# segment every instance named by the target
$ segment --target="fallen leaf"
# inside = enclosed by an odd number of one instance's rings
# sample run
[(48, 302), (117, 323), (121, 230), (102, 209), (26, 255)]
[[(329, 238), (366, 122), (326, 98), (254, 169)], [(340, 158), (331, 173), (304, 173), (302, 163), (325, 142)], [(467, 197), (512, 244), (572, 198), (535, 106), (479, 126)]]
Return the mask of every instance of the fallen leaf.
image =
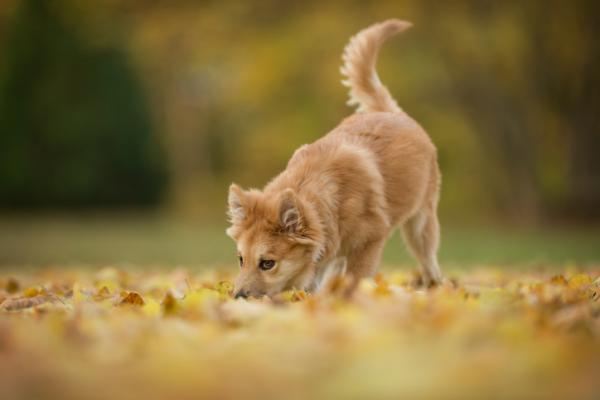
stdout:
[(120, 303), (121, 305), (125, 305), (130, 304), (128, 305), (142, 306), (145, 304), (144, 300), (140, 294), (136, 292), (128, 292), (123, 298)]
[(568, 281), (566, 279), (563, 275), (555, 275), (550, 279), (550, 283), (554, 285), (559, 285), (566, 286), (568, 285)]
[(174, 314), (176, 311), (177, 306), (177, 302), (175, 298), (172, 293), (168, 291), (165, 296), (161, 304), (162, 306), (163, 312), (167, 315)]
[(228, 281), (219, 281), (215, 287), (215, 289), (222, 295), (223, 295), (230, 298), (234, 287), (232, 283)]
[(102, 286), (96, 293), (93, 297), (95, 301), (102, 301), (108, 299), (112, 296), (110, 291), (106, 286)]
[(5, 287), (7, 292), (11, 294), (15, 293), (20, 289), (20, 285), (18, 281), (14, 278), (10, 277), (7, 281)]
[(569, 287), (574, 288), (572, 289), (577, 289), (585, 285), (589, 285), (592, 281), (590, 276), (586, 274), (577, 274), (570, 278), (568, 283)]
[[(0, 305), (0, 356), (8, 359), (0, 365), (0, 387), (16, 388), (18, 394), (26, 394), (31, 381), (43, 390), (47, 387), (59, 398), (82, 397), (91, 390), (120, 400), (118, 384), (125, 379), (145, 383), (131, 388), (131, 397), (168, 398), (166, 391), (176, 386), (183, 398), (201, 393), (210, 398), (262, 397), (267, 389), (293, 388), (300, 398), (406, 398), (409, 390), (426, 398), (494, 398), (500, 384), (511, 382), (515, 385), (502, 386), (502, 398), (530, 398), (533, 392), (544, 398), (572, 398), (572, 382), (577, 382), (577, 397), (592, 398), (598, 391), (598, 361), (600, 357), (600, 304), (598, 297), (600, 266), (583, 270), (575, 265), (573, 270), (562, 270), (554, 277), (532, 270), (484, 268), (455, 272), (460, 285), (443, 285), (433, 290), (413, 287), (410, 270), (400, 270), (360, 282), (354, 297), (343, 296), (349, 282), (341, 278), (313, 295), (300, 290), (291, 290), (273, 298), (231, 299), (231, 275), (208, 270), (196, 274), (143, 271), (126, 274), (129, 285), (101, 286), (99, 275), (84, 269), (73, 273), (60, 271), (20, 274), (21, 292), (10, 296), (5, 288), (9, 278), (0, 278), (0, 298), (7, 297)], [(106, 278), (119, 279), (124, 275), (115, 268)], [(23, 290), (24, 282), (45, 282)], [(324, 383), (322, 372), (335, 369)], [(25, 377), (20, 373), (24, 364), (28, 369)], [(441, 376), (449, 377), (440, 384), (435, 381)], [(111, 367), (127, 365), (126, 377), (122, 368)], [(396, 379), (386, 379), (392, 370)], [(541, 386), (549, 390), (540, 394)]]
[(23, 297), (11, 299), (6, 299), (1, 305), (2, 309), (9, 311), (15, 311), (29, 308), (37, 306), (47, 302), (51, 300), (51, 297), (44, 295), (40, 295), (35, 297)]
[(147, 299), (145, 302), (142, 307), (142, 311), (143, 311), (145, 315), (152, 317), (157, 317), (161, 315), (161, 305), (156, 301), (152, 299)]
[(23, 295), (26, 297), (35, 297), (42, 294), (46, 294), (46, 291), (40, 286), (32, 286), (24, 290)]

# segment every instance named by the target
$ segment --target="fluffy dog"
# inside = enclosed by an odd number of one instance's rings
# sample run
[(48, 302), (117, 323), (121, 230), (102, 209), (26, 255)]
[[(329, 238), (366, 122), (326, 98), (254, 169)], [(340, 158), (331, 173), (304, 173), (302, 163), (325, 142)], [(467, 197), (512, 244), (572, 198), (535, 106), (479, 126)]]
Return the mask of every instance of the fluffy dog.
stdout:
[(401, 227), (407, 245), (419, 263), (422, 270), (423, 283), (427, 286), (439, 283), (442, 278), (437, 259), (439, 227), (436, 211), (438, 202), (440, 181), (436, 148), (423, 128), (402, 110), (379, 79), (375, 67), (378, 51), (386, 39), (412, 26), (405, 21), (391, 19), (364, 29), (351, 39), (344, 52), (342, 72), (346, 79), (343, 83), (349, 87), (349, 104), (358, 106), (357, 111), (325, 136), (313, 143), (297, 149), (284, 171), (270, 181), (262, 191), (254, 189), (245, 191), (235, 184), (230, 185), (228, 200), (231, 225), (226, 232), (236, 242), (241, 270), (235, 284), (235, 297), (271, 295), (291, 288), (317, 290), (329, 276), (345, 275), (352, 284), (350, 290), (364, 277), (372, 276), (376, 271), (387, 238), (396, 227)]

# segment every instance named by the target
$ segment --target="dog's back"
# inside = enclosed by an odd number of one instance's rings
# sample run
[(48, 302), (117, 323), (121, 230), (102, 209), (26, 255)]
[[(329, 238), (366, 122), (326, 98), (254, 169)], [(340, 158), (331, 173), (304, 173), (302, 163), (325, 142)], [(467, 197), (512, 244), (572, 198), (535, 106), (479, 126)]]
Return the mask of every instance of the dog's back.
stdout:
[(379, 171), (382, 175), (390, 225), (395, 226), (404, 222), (418, 210), (427, 201), (431, 200), (431, 196), (436, 195), (439, 178), (437, 163), (436, 149), (426, 132), (413, 120), (402, 111), (392, 113), (388, 112), (380, 112), (358, 113), (346, 119), (324, 139), (338, 141), (354, 143), (371, 151), (376, 159)]

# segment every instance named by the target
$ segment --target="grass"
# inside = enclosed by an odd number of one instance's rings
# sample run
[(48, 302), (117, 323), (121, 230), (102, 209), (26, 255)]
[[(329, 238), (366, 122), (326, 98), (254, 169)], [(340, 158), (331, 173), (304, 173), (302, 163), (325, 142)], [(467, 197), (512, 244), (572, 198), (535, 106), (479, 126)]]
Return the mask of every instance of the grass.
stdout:
[[(235, 266), (234, 245), (224, 233), (225, 221), (214, 222), (184, 221), (149, 215), (96, 214), (73, 216), (0, 216), (0, 267), (64, 265), (84, 265), (99, 266), (111, 264), (125, 264), (173, 266), (182, 265), (198, 267), (203, 266)], [(545, 265), (554, 266), (575, 263), (584, 266), (600, 264), (600, 228), (574, 229), (548, 229), (526, 230), (492, 226), (466, 227), (445, 224), (442, 232), (441, 263), (448, 268), (480, 265), (535, 266)], [(407, 253), (398, 234), (389, 239), (382, 263), (389, 265), (414, 265), (414, 261)]]

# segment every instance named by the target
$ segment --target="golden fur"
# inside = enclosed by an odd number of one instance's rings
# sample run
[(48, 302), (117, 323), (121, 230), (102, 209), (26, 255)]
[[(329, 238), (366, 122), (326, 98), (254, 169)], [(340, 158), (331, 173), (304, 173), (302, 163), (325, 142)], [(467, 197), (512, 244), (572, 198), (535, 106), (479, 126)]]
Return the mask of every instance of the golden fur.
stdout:
[[(376, 271), (385, 242), (394, 228), (401, 226), (408, 246), (420, 264), (425, 285), (441, 282), (441, 274), (437, 261), (439, 227), (436, 213), (440, 178), (435, 147), (423, 128), (400, 109), (376, 74), (375, 65), (379, 48), (387, 38), (411, 26), (407, 21), (388, 20), (363, 30), (353, 37), (344, 52), (342, 72), (347, 78), (344, 82), (350, 89), (350, 104), (358, 106), (358, 110), (325, 136), (311, 144), (302, 146), (294, 153), (285, 170), (268, 183), (262, 191), (256, 190), (244, 191), (233, 183), (229, 192), (229, 214), (232, 224), (226, 233), (235, 240), (243, 264), (235, 285), (236, 296), (267, 296), (291, 288), (315, 290), (330, 276), (345, 274), (356, 284), (360, 278), (373, 275)], [(268, 270), (259, 269), (260, 260), (275, 260), (274, 267)]]

